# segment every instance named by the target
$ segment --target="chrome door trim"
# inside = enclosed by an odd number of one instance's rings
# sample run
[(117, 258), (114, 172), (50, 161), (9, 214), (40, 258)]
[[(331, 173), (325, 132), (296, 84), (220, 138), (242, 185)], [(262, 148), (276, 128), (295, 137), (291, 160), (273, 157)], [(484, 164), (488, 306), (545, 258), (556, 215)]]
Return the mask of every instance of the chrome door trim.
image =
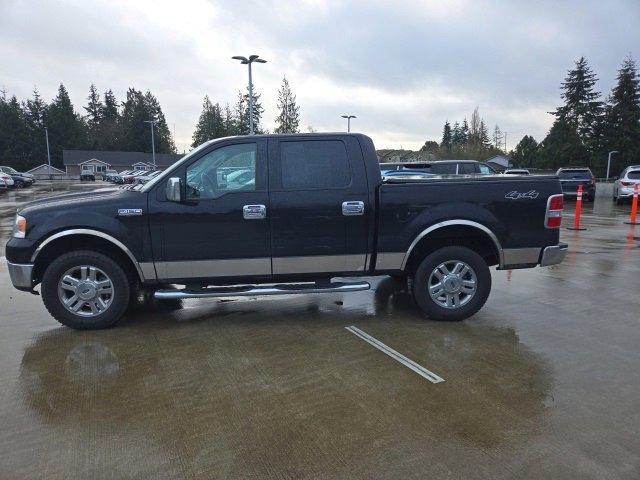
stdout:
[(504, 265), (504, 252), (497, 237), (489, 228), (482, 224), (473, 221), (462, 219), (453, 219), (440, 222), (430, 226), (417, 235), (410, 245), (402, 261), (401, 269), (404, 270), (412, 250), (425, 236), (438, 229), (449, 226), (459, 225), (470, 226), (478, 229), (487, 234), (493, 242), (497, 250), (499, 259), (499, 265), (501, 269)]
[(262, 258), (199, 260), (156, 262), (155, 265), (157, 273), (159, 279), (184, 278), (205, 278), (262, 275), (271, 275), (271, 257), (260, 257)]
[(365, 211), (365, 203), (362, 201), (346, 201), (342, 203), (342, 212), (343, 216), (359, 216), (364, 215)]
[(151, 272), (149, 268), (144, 268), (149, 276), (145, 275), (140, 265), (140, 264), (130, 250), (121, 242), (115, 238), (103, 232), (96, 230), (79, 228), (81, 229), (71, 229), (62, 231), (52, 235), (43, 241), (36, 249), (31, 258), (31, 262), (34, 262), (39, 254), (46, 245), (59, 238), (71, 235), (90, 235), (98, 237), (108, 241), (112, 243), (123, 251), (133, 263), (141, 281), (156, 279), (155, 272)]
[(243, 218), (246, 220), (257, 220), (266, 218), (266, 206), (262, 204), (254, 204), (250, 205), (243, 205)]
[(361, 254), (345, 255), (324, 255), (303, 256), (281, 257), (274, 257), (272, 262), (273, 266), (273, 274), (287, 274), (312, 273), (364, 271), (366, 263), (366, 253)]

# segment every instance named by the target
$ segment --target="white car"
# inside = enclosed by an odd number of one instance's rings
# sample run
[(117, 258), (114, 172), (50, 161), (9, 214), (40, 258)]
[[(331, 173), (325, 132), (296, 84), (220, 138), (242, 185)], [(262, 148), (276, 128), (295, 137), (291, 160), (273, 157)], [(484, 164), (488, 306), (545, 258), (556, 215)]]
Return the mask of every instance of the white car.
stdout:
[(2, 179), (7, 187), (12, 188), (14, 185), (14, 181), (12, 177), (6, 173), (0, 172), (0, 179)]
[(530, 171), (527, 169), (506, 169), (503, 173), (506, 175), (530, 175)]
[(614, 184), (613, 195), (613, 201), (619, 204), (626, 200), (630, 200), (633, 194), (634, 184), (638, 184), (638, 189), (640, 189), (640, 165), (636, 165), (634, 166), (630, 166), (624, 169)]

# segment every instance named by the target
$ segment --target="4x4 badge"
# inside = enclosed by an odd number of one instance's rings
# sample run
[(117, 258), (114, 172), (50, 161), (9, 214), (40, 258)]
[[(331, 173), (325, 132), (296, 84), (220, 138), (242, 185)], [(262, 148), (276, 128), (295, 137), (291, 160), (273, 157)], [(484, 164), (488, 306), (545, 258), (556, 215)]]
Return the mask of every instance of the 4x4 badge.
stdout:
[(142, 209), (128, 208), (124, 208), (126, 209), (118, 209), (118, 211), (117, 215), (120, 216), (137, 216), (142, 215)]
[(524, 192), (512, 191), (506, 194), (505, 197), (507, 199), (536, 199), (539, 197), (539, 193), (535, 190), (530, 190), (532, 191)]

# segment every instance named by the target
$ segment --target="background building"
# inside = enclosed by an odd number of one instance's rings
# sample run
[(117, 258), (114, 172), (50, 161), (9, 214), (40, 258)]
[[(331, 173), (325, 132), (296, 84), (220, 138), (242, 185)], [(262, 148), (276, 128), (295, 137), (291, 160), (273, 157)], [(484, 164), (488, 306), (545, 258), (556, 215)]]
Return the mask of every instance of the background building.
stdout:
[[(118, 151), (63, 150), (63, 162), (67, 175), (72, 176), (79, 176), (81, 172), (90, 173), (100, 173), (111, 169), (120, 172), (126, 170), (154, 170), (153, 158), (151, 153)], [(156, 162), (155, 169), (162, 170), (179, 160), (184, 155), (176, 154), (156, 154), (155, 157)]]

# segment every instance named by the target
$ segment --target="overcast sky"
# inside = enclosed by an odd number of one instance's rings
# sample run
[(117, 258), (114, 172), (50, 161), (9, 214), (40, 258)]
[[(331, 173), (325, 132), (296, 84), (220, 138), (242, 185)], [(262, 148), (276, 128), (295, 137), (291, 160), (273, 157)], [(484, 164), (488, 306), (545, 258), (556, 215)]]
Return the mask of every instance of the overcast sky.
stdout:
[(262, 95), (265, 127), (273, 130), (278, 86), (286, 74), (301, 106), (301, 127), (312, 126), (320, 132), (346, 129), (341, 113), (356, 114), (352, 129), (372, 136), (378, 148), (419, 148), (426, 139), (440, 140), (443, 121), (463, 120), (477, 106), (491, 129), (495, 123), (508, 132), (509, 149), (526, 133), (541, 141), (553, 121), (548, 113), (560, 103), (559, 85), (574, 61), (583, 54), (600, 78), (599, 89), (608, 94), (613, 84), (618, 66), (628, 54), (640, 61), (640, 1), (443, 1), (308, 1), (108, 0), (54, 1), (50, 0), (0, 0), (0, 86), (24, 100), (36, 87), (48, 102), (55, 94), (59, 82), (66, 84), (78, 112), (85, 103), (91, 81), (102, 91), (111, 88), (122, 101), (128, 86), (152, 91), (160, 101), (180, 152), (189, 146), (205, 93), (222, 104), (234, 102), (238, 91), (247, 87), (247, 69), (229, 58), (234, 55), (258, 54), (269, 62), (254, 68), (254, 84)]

